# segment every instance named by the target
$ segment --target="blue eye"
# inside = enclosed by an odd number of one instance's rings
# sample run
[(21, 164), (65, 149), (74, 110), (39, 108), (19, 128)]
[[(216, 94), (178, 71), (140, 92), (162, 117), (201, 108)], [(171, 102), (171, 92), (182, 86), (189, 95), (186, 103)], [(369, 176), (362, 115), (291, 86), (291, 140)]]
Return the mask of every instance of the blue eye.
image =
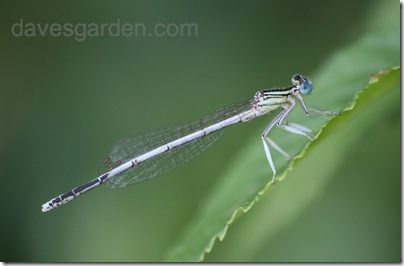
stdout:
[(311, 92), (313, 88), (313, 86), (311, 82), (306, 80), (304, 80), (300, 85), (300, 91), (301, 93), (306, 95), (311, 93)]
[(306, 95), (311, 93), (313, 86), (311, 82), (306, 79), (303, 75), (299, 74), (295, 74), (292, 78), (292, 83), (297, 86), (299, 86), (299, 90), (301, 93)]

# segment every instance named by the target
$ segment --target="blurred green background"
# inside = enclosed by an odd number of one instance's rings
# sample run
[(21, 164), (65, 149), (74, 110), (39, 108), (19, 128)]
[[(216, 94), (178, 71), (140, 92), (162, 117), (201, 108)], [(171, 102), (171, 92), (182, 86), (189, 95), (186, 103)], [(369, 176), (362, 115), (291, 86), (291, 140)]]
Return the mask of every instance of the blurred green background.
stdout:
[[(237, 151), (250, 139), (260, 137), (251, 133), (265, 129), (268, 118), (229, 129), (215, 145), (192, 161), (162, 177), (123, 189), (99, 188), (57, 210), (44, 214), (39, 210), (44, 202), (97, 176), (98, 165), (108, 154), (115, 142), (121, 138), (195, 119), (231, 103), (250, 98), (257, 90), (279, 86), (289, 86), (291, 76), (296, 73), (312, 74), (335, 51), (355, 40), (364, 30), (379, 1), (339, 1), (327, 2), (319, 1), (120, 1), (54, 2), (6, 1), (1, 4), (1, 37), (0, 158), (3, 166), (0, 176), (1, 243), (0, 260), (28, 262), (119, 261), (161, 261), (179, 236), (216, 180), (232, 162)], [(261, 243), (252, 255), (244, 256), (242, 250), (235, 253), (231, 246), (244, 240), (237, 238), (237, 231), (249, 227), (248, 220), (256, 212), (265, 212), (265, 199), (240, 219), (230, 229), (223, 243), (217, 243), (206, 261), (400, 261), (400, 116), (398, 111), (382, 119), (383, 123), (371, 129), (367, 138), (356, 143), (341, 169), (343, 178), (335, 178), (322, 195), (302, 212), (301, 216), (271, 239)], [(82, 41), (69, 37), (14, 37), (10, 28), (22, 18), (25, 23), (49, 24), (54, 23), (114, 23), (118, 19), (123, 23), (143, 23), (150, 29), (158, 23), (168, 24), (197, 23), (197, 36), (89, 37)]]

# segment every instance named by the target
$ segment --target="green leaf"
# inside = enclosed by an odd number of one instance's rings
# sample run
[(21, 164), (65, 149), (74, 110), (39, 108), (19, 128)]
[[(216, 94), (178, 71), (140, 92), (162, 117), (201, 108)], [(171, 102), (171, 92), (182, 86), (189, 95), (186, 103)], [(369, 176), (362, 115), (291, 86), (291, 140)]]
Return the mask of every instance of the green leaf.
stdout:
[[(240, 153), (228, 170), (218, 181), (214, 189), (207, 197), (175, 246), (170, 251), (167, 258), (170, 261), (200, 261), (204, 259), (205, 254), (210, 252), (217, 238), (223, 240), (230, 224), (238, 217), (249, 210), (265, 194), (275, 194), (271, 199), (271, 209), (267, 210), (274, 215), (282, 213), (282, 218), (276, 223), (266, 220), (257, 223), (266, 222), (268, 229), (267, 234), (272, 234), (292, 221), (301, 210), (306, 205), (322, 192), (325, 185), (354, 141), (363, 135), (373, 120), (368, 118), (382, 113), (380, 106), (399, 105), (397, 85), (400, 78), (399, 68), (389, 69), (399, 63), (400, 43), (398, 25), (387, 24), (385, 25), (378, 24), (369, 28), (369, 32), (349, 46), (330, 57), (313, 80), (316, 90), (304, 100), (308, 106), (336, 111), (342, 110), (341, 115), (326, 122), (328, 118), (307, 119), (297, 107), (289, 121), (296, 121), (314, 130), (319, 130), (313, 143), (309, 143), (306, 139), (277, 130), (271, 133), (271, 138), (291, 155), (295, 156), (292, 161), (286, 162), (283, 157), (274, 153), (274, 159), (278, 172), (278, 181), (275, 186), (270, 183), (272, 172), (267, 164), (259, 136), (262, 132), (256, 132), (250, 142)], [(243, 253), (252, 254), (257, 246), (251, 241), (244, 248)], [(318, 166), (318, 158), (327, 154), (327, 161)], [(368, 78), (369, 76), (387, 68), (380, 76)], [(259, 243), (259, 235), (252, 237)], [(284, 183), (288, 188), (288, 193), (283, 189)], [(282, 189), (284, 193), (272, 193)], [(285, 178), (294, 180), (285, 183)], [(367, 109), (369, 114), (361, 115)]]

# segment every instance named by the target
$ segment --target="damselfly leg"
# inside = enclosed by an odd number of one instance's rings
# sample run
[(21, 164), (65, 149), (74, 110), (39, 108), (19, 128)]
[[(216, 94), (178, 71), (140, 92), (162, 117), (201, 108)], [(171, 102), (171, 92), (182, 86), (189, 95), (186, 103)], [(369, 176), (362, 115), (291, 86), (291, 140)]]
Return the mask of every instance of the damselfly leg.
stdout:
[[(269, 149), (268, 144), (276, 150), (283, 155), (289, 160), (290, 156), (272, 140), (267, 136), (270, 131), (274, 125), (284, 130), (293, 134), (300, 135), (307, 137), (311, 142), (314, 139), (306, 133), (312, 133), (312, 130), (302, 125), (296, 123), (292, 123), (288, 122), (288, 116), (290, 112), (293, 108), (295, 104), (294, 99), (291, 99), (288, 103), (283, 105), (283, 110), (272, 120), (264, 131), (262, 135), (262, 140), (264, 148), (265, 153), (269, 164), (273, 172), (272, 183), (276, 182), (275, 181), (276, 174), (276, 169)], [(340, 114), (332, 111), (326, 111), (309, 108), (307, 108), (303, 100), (300, 95), (296, 95), (303, 109), (308, 116), (319, 115), (330, 116), (334, 116)]]

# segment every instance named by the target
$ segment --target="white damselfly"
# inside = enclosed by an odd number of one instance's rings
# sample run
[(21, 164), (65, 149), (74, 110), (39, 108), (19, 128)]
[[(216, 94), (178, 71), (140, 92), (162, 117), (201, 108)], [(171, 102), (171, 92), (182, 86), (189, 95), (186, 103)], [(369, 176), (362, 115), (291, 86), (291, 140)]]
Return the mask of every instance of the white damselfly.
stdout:
[(292, 77), (293, 86), (285, 88), (278, 88), (258, 91), (253, 98), (247, 101), (231, 105), (204, 117), (195, 122), (182, 125), (146, 136), (130, 138), (117, 145), (109, 157), (104, 160), (100, 169), (100, 176), (87, 183), (59, 196), (54, 198), (42, 205), (42, 212), (46, 212), (62, 205), (106, 182), (108, 187), (114, 188), (122, 187), (149, 179), (167, 172), (187, 161), (209, 147), (222, 133), (224, 128), (234, 124), (246, 122), (280, 108), (281, 110), (268, 125), (261, 136), (266, 157), (273, 173), (271, 182), (275, 181), (276, 171), (271, 155), (268, 144), (289, 159), (289, 155), (267, 136), (270, 131), (275, 125), (284, 130), (291, 133), (304, 136), (313, 141), (307, 133), (311, 132), (310, 128), (297, 124), (288, 122), (288, 115), (295, 105), (295, 100), (297, 99), (306, 115), (322, 115), (331, 116), (339, 114), (335, 112), (311, 109), (306, 107), (301, 95), (310, 94), (313, 88), (312, 83), (299, 73)]

